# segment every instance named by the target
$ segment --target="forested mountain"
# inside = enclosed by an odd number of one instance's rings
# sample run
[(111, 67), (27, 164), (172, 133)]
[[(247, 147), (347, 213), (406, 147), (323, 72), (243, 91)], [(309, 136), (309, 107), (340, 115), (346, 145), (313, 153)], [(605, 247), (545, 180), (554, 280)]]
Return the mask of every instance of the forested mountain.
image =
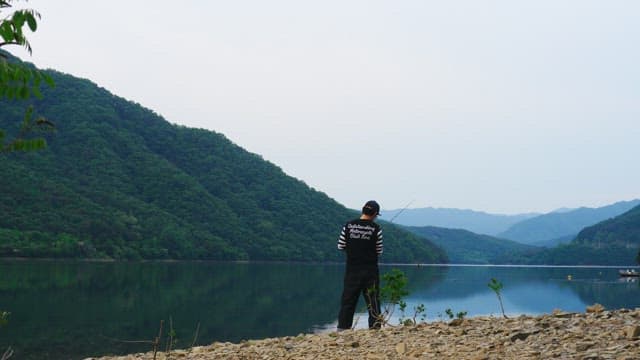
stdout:
[(558, 238), (537, 242), (532, 243), (531, 245), (535, 246), (551, 248), (559, 245), (566, 244), (570, 242), (575, 238), (577, 234), (571, 234), (569, 235), (563, 236)]
[(511, 260), (527, 264), (587, 265), (618, 265), (627, 266), (636, 265), (638, 253), (640, 249), (640, 205), (623, 214), (583, 229), (571, 243), (516, 257)]
[(628, 248), (640, 248), (640, 204), (621, 215), (604, 221), (584, 229), (575, 237), (574, 243), (593, 246), (597, 248), (604, 246), (620, 246)]
[(509, 259), (517, 258), (516, 254), (528, 253), (534, 251), (539, 248), (522, 244), (509, 240), (501, 239), (487, 235), (481, 235), (465, 230), (434, 227), (427, 227), (405, 227), (409, 230), (418, 235), (428, 238), (437, 245), (444, 249), (451, 263), (466, 264), (502, 264), (509, 263)]
[(539, 215), (534, 213), (530, 214), (504, 215), (492, 214), (471, 210), (447, 208), (436, 208), (429, 207), (423, 208), (386, 210), (382, 211), (383, 218), (390, 219), (397, 215), (394, 220), (395, 223), (407, 226), (432, 226), (453, 229), (464, 229), (479, 234), (495, 235), (504, 231), (514, 224), (529, 218)]
[(535, 244), (548, 243), (553, 240), (577, 234), (585, 227), (595, 224), (599, 222), (619, 215), (640, 204), (640, 200), (635, 200), (629, 201), (623, 201), (599, 208), (588, 208), (584, 207), (564, 212), (553, 212), (522, 221), (514, 225), (504, 232), (497, 236), (526, 244)]
[[(357, 215), (324, 194), (289, 176), (276, 166), (234, 144), (219, 133), (171, 124), (149, 109), (116, 96), (88, 81), (53, 71), (48, 71), (56, 83), (55, 89), (43, 89), (44, 98), (33, 103), (39, 113), (56, 124), (56, 132), (47, 136), (48, 148), (37, 152), (0, 154), (0, 256), (174, 259), (274, 260), (322, 261), (340, 260), (344, 257), (335, 247), (341, 224)], [(383, 260), (397, 262), (447, 262), (442, 250), (410, 233), (389, 224), (383, 224), (386, 245)], [(15, 135), (28, 103), (4, 100), (0, 109), (0, 127)]]

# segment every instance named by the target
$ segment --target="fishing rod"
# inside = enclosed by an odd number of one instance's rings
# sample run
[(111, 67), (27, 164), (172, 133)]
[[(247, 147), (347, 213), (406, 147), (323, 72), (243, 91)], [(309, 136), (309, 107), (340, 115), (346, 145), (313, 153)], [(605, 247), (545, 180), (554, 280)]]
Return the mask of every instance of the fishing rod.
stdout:
[(397, 217), (409, 207), (415, 200), (411, 200), (408, 204), (392, 217), (389, 221), (391, 223), (393, 223), (393, 220)]

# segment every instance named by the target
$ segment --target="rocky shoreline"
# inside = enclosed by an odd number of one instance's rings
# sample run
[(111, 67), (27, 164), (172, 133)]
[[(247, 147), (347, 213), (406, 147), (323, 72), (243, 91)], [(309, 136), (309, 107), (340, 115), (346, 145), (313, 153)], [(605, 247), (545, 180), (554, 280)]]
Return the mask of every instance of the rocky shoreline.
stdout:
[[(514, 318), (478, 317), (448, 322), (437, 322), (408, 326), (385, 327), (381, 330), (353, 330), (320, 334), (301, 334), (297, 336), (244, 341), (237, 343), (215, 343), (186, 350), (174, 350), (170, 354), (158, 353), (156, 359), (317, 359), (461, 359), (478, 360), (501, 359), (598, 359), (635, 360), (640, 359), (640, 309), (607, 311), (595, 304), (584, 313), (568, 313), (560, 311), (540, 316), (521, 316)], [(105, 360), (153, 359), (153, 352), (120, 356), (99, 358)]]

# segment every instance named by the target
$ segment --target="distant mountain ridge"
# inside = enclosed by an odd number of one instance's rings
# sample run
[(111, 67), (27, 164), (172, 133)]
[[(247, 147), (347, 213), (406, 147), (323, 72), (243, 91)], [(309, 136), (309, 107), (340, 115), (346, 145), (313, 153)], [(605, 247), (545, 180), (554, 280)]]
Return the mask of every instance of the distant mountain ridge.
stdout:
[(575, 239), (569, 243), (552, 248), (534, 252), (517, 257), (511, 260), (527, 264), (568, 265), (606, 265), (629, 266), (637, 265), (640, 247), (640, 204), (625, 213), (586, 228), (579, 232)]
[(492, 214), (484, 212), (465, 209), (425, 207), (427, 208), (421, 208), (386, 210), (380, 211), (384, 219), (392, 219), (396, 214), (400, 213), (393, 222), (401, 225), (418, 227), (425, 226), (430, 226), (454, 229), (462, 229), (470, 231), (477, 234), (496, 235), (506, 230), (511, 226), (519, 222), (540, 215), (536, 213), (510, 215)]
[(440, 247), (444, 249), (451, 263), (462, 264), (505, 264), (510, 263), (509, 259), (514, 258), (516, 254), (521, 254), (536, 251), (537, 247), (522, 244), (509, 240), (501, 239), (487, 235), (476, 234), (467, 230), (455, 229), (451, 229), (427, 226), (428, 227), (405, 227), (410, 231), (420, 236), (427, 238)]
[(582, 229), (586, 227), (621, 214), (640, 204), (640, 200), (636, 199), (629, 201), (622, 201), (609, 205), (597, 208), (589, 208), (585, 207), (569, 210), (564, 209), (560, 212), (554, 212), (527, 219), (517, 223), (512, 226), (507, 230), (499, 234), (498, 237), (512, 240), (525, 244), (553, 244), (554, 239), (563, 239), (578, 234)]

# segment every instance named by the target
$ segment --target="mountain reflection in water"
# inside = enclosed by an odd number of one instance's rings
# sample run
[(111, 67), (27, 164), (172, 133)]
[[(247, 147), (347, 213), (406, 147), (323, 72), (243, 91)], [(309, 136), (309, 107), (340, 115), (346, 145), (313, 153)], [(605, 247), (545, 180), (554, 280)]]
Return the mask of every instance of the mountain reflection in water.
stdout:
[[(19, 359), (79, 359), (90, 356), (126, 353), (151, 350), (150, 344), (132, 344), (115, 340), (150, 340), (157, 336), (160, 320), (165, 319), (165, 332), (171, 317), (178, 340), (177, 347), (187, 347), (192, 343), (196, 326), (200, 324), (197, 344), (291, 335), (333, 326), (337, 314), (342, 286), (343, 266), (333, 264), (167, 262), (95, 262), (5, 261), (0, 262), (0, 310), (11, 312), (10, 324), (0, 329), (0, 350), (12, 345)], [(425, 304), (428, 320), (438, 320), (449, 307), (455, 313), (466, 310), (469, 316), (501, 314), (496, 296), (486, 285), (493, 277), (505, 284), (502, 293), (505, 309), (509, 315), (550, 313), (555, 307), (567, 311), (583, 311), (586, 306), (597, 302), (608, 308), (640, 308), (640, 283), (619, 280), (616, 268), (449, 266), (402, 266), (409, 279), (408, 311), (418, 304)], [(381, 273), (390, 270), (393, 266), (381, 266)], [(363, 316), (358, 323), (363, 324), (367, 321)], [(363, 301), (359, 308), (364, 312)]]

